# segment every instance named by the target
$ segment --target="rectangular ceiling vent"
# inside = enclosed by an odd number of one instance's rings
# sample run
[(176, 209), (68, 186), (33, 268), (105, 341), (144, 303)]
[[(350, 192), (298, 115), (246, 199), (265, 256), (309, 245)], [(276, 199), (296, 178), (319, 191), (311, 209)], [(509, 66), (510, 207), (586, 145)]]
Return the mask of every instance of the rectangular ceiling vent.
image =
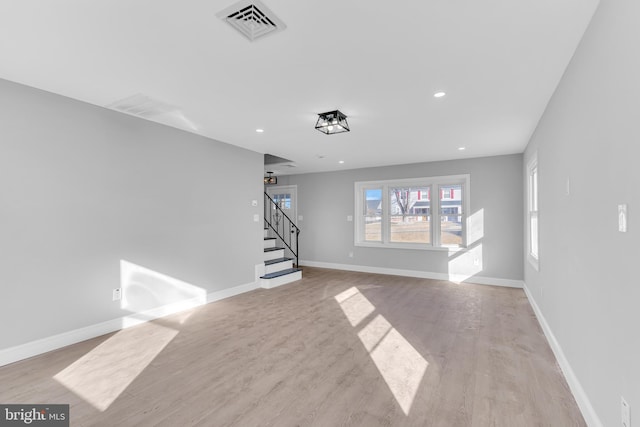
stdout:
[(146, 95), (140, 93), (121, 99), (105, 106), (107, 108), (140, 118), (160, 123), (180, 129), (198, 133), (198, 126), (188, 118), (185, 114), (179, 107), (153, 99)]
[(234, 28), (251, 41), (253, 41), (264, 36), (284, 30), (286, 26), (277, 16), (262, 3), (258, 0), (244, 0), (233, 5), (218, 13), (217, 16), (225, 21)]
[(171, 114), (179, 112), (179, 108), (153, 99), (143, 94), (139, 93), (117, 101), (105, 107), (125, 113), (141, 117), (146, 119), (150, 119), (165, 114)]

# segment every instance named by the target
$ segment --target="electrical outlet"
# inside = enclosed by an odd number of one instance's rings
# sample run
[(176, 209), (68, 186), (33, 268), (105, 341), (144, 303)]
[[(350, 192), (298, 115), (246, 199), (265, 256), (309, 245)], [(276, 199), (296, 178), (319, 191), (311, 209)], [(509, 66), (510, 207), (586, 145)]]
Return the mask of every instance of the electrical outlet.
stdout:
[(480, 264), (480, 262), (478, 258), (475, 258), (474, 260), (474, 264), (475, 266), (479, 266)]
[(624, 427), (631, 427), (630, 420), (630, 408), (628, 404), (625, 400), (624, 397), (621, 397), (621, 426)]
[(349, 258), (353, 258), (354, 257), (354, 253), (353, 252), (349, 252), (348, 254)]
[(117, 289), (113, 289), (112, 295), (113, 301), (121, 300), (121, 296), (122, 290), (121, 288), (115, 288)]

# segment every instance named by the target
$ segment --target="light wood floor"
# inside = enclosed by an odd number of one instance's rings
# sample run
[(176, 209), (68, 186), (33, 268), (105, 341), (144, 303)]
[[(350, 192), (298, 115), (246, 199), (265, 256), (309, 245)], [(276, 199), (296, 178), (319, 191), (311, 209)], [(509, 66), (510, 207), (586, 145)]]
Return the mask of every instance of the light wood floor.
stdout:
[(456, 426), (585, 426), (581, 415), (522, 290), (478, 285), (461, 285), (440, 281), (310, 268), (304, 268), (304, 280), (271, 290), (258, 290), (135, 327), (0, 368), (0, 403), (70, 403), (72, 426), (127, 426), (131, 425), (204, 426)]

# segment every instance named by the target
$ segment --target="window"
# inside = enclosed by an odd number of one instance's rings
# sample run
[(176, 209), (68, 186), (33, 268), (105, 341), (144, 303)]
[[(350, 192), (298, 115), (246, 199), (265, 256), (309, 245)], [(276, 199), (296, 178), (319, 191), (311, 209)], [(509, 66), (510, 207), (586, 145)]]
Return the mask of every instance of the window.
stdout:
[(291, 207), (291, 195), (289, 194), (274, 194), (273, 197), (273, 201), (282, 209), (290, 209)]
[(382, 212), (382, 188), (370, 188), (363, 191), (364, 199), (364, 219), (365, 227), (364, 240), (370, 242), (381, 242), (382, 240), (381, 228)]
[(527, 185), (528, 227), (528, 258), (531, 264), (538, 270), (539, 255), (538, 216), (538, 172), (537, 157), (535, 156), (528, 165), (527, 170), (528, 180)]
[(462, 224), (464, 219), (463, 212), (463, 184), (440, 186), (440, 193), (441, 197), (440, 202), (440, 241), (443, 246), (463, 246), (463, 238), (462, 234), (463, 230)]
[[(355, 183), (356, 204), (355, 227), (355, 245), (362, 246), (400, 248), (427, 249), (447, 247), (465, 247), (465, 225), (468, 208), (469, 175), (458, 176), (438, 177)], [(430, 195), (440, 195), (434, 200)]]
[(389, 191), (390, 209), (389, 223), (390, 229), (389, 242), (400, 243), (406, 242), (428, 244), (431, 242), (429, 206), (429, 201), (418, 200), (418, 194), (428, 191), (428, 187), (394, 186), (388, 186)]

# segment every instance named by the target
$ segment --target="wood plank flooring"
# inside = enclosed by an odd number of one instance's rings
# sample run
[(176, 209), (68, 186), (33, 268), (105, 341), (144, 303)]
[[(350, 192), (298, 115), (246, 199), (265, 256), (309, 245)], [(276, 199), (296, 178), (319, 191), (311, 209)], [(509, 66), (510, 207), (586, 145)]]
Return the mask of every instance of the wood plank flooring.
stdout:
[(271, 290), (258, 290), (84, 342), (0, 368), (0, 403), (70, 403), (72, 426), (445, 426), (586, 426), (522, 290), (421, 279), (311, 268), (305, 268), (303, 280)]

